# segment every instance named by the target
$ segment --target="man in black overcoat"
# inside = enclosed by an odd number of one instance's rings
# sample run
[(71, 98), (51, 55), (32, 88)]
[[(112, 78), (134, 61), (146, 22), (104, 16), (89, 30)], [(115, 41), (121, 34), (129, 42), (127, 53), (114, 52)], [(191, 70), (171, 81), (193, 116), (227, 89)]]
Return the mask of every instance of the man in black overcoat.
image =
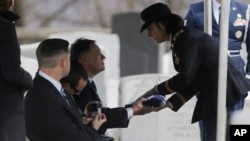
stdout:
[(32, 78), (30, 74), (21, 67), (20, 54), (20, 48), (17, 37), (15, 27), (15, 21), (20, 17), (12, 12), (11, 12), (13, 8), (14, 4), (14, 0), (1, 0), (0, 3), (0, 141), (25, 141), (26, 131), (25, 133), (24, 103), (23, 99), (25, 91), (32, 87)]

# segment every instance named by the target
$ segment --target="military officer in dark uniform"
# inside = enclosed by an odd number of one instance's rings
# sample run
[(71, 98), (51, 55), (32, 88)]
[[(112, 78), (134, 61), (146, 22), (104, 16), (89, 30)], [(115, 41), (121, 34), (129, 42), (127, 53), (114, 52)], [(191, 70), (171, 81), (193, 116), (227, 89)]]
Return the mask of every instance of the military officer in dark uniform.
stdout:
[[(178, 73), (171, 78), (155, 86), (146, 92), (142, 97), (148, 97), (156, 93), (163, 95), (173, 94), (166, 102), (165, 107), (168, 107), (174, 111), (176, 111), (187, 101), (192, 97), (196, 95), (197, 97), (197, 103), (195, 107), (192, 119), (192, 123), (199, 121), (203, 121), (207, 130), (201, 131), (201, 134), (206, 134), (204, 141), (205, 140), (212, 141), (216, 139), (217, 100), (218, 90), (218, 68), (219, 52), (218, 43), (209, 35), (199, 30), (186, 27), (184, 27), (184, 22), (182, 18), (172, 12), (166, 4), (157, 3), (148, 7), (141, 12), (141, 19), (143, 23), (141, 30), (141, 32), (147, 29), (147, 35), (158, 43), (161, 43), (165, 41), (170, 41), (173, 55), (173, 61), (175, 69)], [(227, 111), (233, 107), (246, 96), (250, 88), (249, 84), (242, 73), (234, 66), (232, 61), (228, 60), (227, 93)], [(229, 115), (228, 115), (228, 122), (230, 117)]]
[[(229, 23), (228, 46), (228, 53), (229, 57), (240, 71), (244, 74), (246, 78), (250, 81), (250, 67), (249, 65), (250, 61), (250, 57), (247, 57), (246, 61), (247, 65), (247, 66), (245, 70), (245, 64), (243, 59), (240, 54), (243, 45), (245, 44), (247, 49), (247, 53), (249, 53), (250, 45), (250, 37), (249, 16), (250, 8), (246, 5), (238, 2), (234, 0), (230, 0), (230, 8)], [(204, 3), (203, 1), (195, 3), (191, 5), (188, 12), (186, 16), (186, 26), (198, 29), (202, 31), (204, 31)], [(217, 40), (215, 41), (219, 42), (220, 26), (220, 18), (221, 0), (212, 0), (212, 36)], [(239, 109), (243, 109), (245, 101), (243, 100), (237, 104), (234, 108)], [(232, 109), (233, 112), (236, 109)], [(229, 114), (231, 113), (229, 110)]]
[[(250, 55), (247, 59), (247, 64), (246, 71), (244, 71), (244, 67), (245, 63), (240, 55), (240, 51), (242, 48), (243, 43), (246, 43), (247, 51), (249, 54), (250, 44), (250, 37), (249, 16), (250, 8), (246, 5), (238, 2), (234, 0), (230, 0), (230, 10), (229, 23), (228, 50), (228, 54), (233, 61), (234, 63), (240, 71), (244, 74), (246, 74), (246, 78), (250, 80)], [(186, 26), (198, 29), (202, 31), (204, 31), (204, 1), (192, 4), (191, 5), (188, 12), (186, 16)], [(215, 41), (219, 41), (220, 27), (219, 23), (220, 21), (220, 14), (221, 0), (212, 0), (212, 36), (217, 40)]]

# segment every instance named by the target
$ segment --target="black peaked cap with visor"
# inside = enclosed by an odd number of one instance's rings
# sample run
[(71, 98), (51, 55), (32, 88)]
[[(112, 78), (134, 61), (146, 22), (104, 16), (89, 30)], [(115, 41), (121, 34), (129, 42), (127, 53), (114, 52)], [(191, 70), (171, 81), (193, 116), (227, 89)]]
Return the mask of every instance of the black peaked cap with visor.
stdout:
[(167, 15), (171, 14), (171, 11), (167, 5), (162, 3), (156, 3), (144, 9), (140, 14), (142, 23), (142, 27), (141, 28), (140, 33), (144, 31), (150, 24), (162, 18), (167, 16)]

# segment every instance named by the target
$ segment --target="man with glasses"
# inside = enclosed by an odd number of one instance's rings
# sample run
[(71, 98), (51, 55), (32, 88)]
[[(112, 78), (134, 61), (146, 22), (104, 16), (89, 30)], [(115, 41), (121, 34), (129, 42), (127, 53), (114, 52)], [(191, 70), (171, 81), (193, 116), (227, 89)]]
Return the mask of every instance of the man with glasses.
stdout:
[[(70, 70), (69, 74), (65, 77), (60, 80), (60, 81), (65, 92), (70, 95), (74, 102), (73, 95), (79, 95), (82, 90), (83, 90), (87, 83), (88, 76), (86, 71), (81, 65), (81, 64), (75, 61), (71, 61)], [(82, 110), (79, 109), (79, 112), (82, 116), (82, 120), (83, 124), (90, 124), (91, 127), (97, 130), (100, 126), (100, 125), (106, 121), (106, 116), (103, 114), (98, 114), (93, 117), (89, 117), (87, 109), (82, 111)]]
[(80, 91), (86, 86), (87, 82), (88, 76), (85, 69), (77, 62), (73, 61), (71, 61), (71, 65), (69, 74), (65, 77), (60, 80), (64, 89), (69, 95), (73, 96), (75, 94), (79, 95)]

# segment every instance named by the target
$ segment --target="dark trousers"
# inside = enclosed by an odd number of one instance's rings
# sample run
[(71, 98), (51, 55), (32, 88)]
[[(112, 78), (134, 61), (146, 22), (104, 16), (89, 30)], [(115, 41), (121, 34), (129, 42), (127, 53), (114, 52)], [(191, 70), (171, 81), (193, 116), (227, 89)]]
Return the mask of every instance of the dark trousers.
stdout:
[(8, 93), (1, 97), (0, 104), (0, 141), (26, 141), (25, 119), (24, 112), (24, 102), (21, 96), (21, 93)]
[[(201, 141), (216, 141), (216, 139), (217, 117), (215, 114), (210, 120), (203, 121), (199, 121), (200, 131), (200, 133)], [(243, 109), (245, 101), (245, 98), (243, 97), (242, 96), (241, 100), (227, 108), (227, 114), (226, 131), (226, 141), (230, 141), (229, 128), (230, 123), (232, 115), (235, 111), (238, 111)]]

